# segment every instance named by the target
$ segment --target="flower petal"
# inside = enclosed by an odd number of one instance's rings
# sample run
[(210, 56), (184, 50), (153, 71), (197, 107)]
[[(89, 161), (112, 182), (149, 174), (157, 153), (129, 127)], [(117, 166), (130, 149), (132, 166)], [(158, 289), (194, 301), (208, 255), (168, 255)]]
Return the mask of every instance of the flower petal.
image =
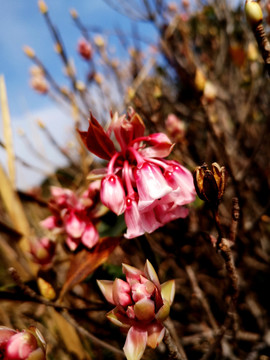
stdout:
[(164, 304), (163, 305), (159, 310), (156, 315), (156, 319), (163, 322), (169, 315), (170, 311), (170, 303), (166, 300), (165, 299), (163, 300)]
[(138, 206), (140, 211), (147, 211), (147, 209), (155, 200), (160, 199), (173, 190), (167, 183), (159, 167), (153, 164), (147, 163), (149, 162), (145, 162), (135, 170), (135, 178), (136, 184), (138, 191), (139, 197), (139, 201)]
[(174, 298), (175, 292), (175, 280), (169, 280), (161, 285), (161, 292), (162, 298), (168, 301), (171, 306), (172, 303)]
[(110, 160), (112, 156), (116, 151), (113, 143), (106, 133), (103, 128), (91, 113), (90, 114), (89, 127), (87, 132), (77, 130), (82, 140), (89, 151), (101, 158), (106, 160)]
[(127, 282), (131, 285), (137, 282), (140, 282), (140, 279), (141, 275), (144, 276), (144, 273), (140, 270), (130, 265), (122, 263), (122, 271), (126, 276)]
[(84, 245), (90, 249), (94, 247), (97, 243), (99, 239), (99, 235), (98, 232), (95, 227), (90, 221), (86, 226), (83, 234), (81, 240)]
[(103, 178), (101, 186), (100, 197), (101, 202), (117, 215), (119, 215), (123, 213), (125, 208), (125, 197), (126, 197), (125, 193), (121, 179), (117, 176), (113, 174), (110, 174)]
[(57, 218), (54, 216), (50, 216), (46, 218), (40, 222), (40, 225), (45, 228), (49, 230), (51, 230), (55, 228), (55, 227), (59, 227), (57, 225)]
[(125, 216), (125, 220), (127, 227), (127, 232), (123, 235), (128, 239), (132, 238), (137, 237), (144, 234), (145, 231), (142, 225), (141, 221), (141, 217), (136, 200), (131, 198), (132, 197), (127, 197), (126, 202), (126, 208), (124, 218)]
[(65, 224), (65, 229), (69, 236), (73, 237), (74, 238), (80, 238), (82, 235), (84, 231), (86, 226), (85, 221), (81, 220), (74, 212), (69, 213), (71, 214), (66, 215), (64, 220)]
[(112, 292), (113, 290), (113, 295), (114, 303), (117, 305), (121, 305), (121, 306), (125, 307), (132, 304), (131, 295), (131, 289), (129, 284), (121, 279), (115, 278), (117, 279), (114, 280)]
[(136, 302), (134, 306), (134, 311), (136, 316), (138, 320), (143, 321), (150, 321), (154, 319), (155, 317), (155, 304), (151, 299), (147, 298), (142, 298), (142, 299)]
[(118, 306), (118, 307), (115, 308), (106, 315), (109, 320), (115, 325), (124, 328), (130, 328), (132, 319), (131, 321), (123, 312), (123, 308)]
[(123, 348), (127, 360), (140, 360), (143, 354), (146, 347), (147, 341), (147, 331), (144, 331), (133, 326), (129, 329), (124, 347)]
[(161, 289), (159, 280), (156, 272), (154, 268), (148, 259), (147, 261), (146, 259), (145, 268), (144, 266), (144, 271), (148, 279), (152, 281), (157, 287), (159, 290)]
[(113, 297), (113, 285), (114, 281), (106, 280), (97, 280), (97, 285), (98, 285), (100, 289), (107, 301), (115, 305), (115, 303)]
[(68, 236), (66, 239), (66, 243), (69, 248), (71, 251), (75, 251), (79, 245), (80, 239), (76, 238), (77, 239)]
[(147, 341), (147, 345), (154, 349), (157, 347), (162, 340), (165, 334), (165, 328), (162, 324), (158, 322), (154, 322), (147, 327), (148, 337)]
[(156, 134), (152, 134), (147, 137), (147, 141), (150, 145), (154, 145), (153, 146), (144, 148), (139, 152), (145, 157), (154, 157), (163, 158), (168, 156), (171, 152), (174, 146), (171, 142), (169, 138), (165, 134), (161, 133), (154, 133)]

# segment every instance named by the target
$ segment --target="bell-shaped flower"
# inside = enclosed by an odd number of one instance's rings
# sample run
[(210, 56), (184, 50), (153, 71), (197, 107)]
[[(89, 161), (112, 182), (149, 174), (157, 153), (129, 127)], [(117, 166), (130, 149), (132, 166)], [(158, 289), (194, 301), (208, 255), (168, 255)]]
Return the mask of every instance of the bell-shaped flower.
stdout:
[(142, 212), (139, 210), (138, 203), (134, 197), (127, 197), (126, 201), (125, 220), (127, 227), (127, 231), (124, 236), (127, 238), (132, 238), (137, 237), (144, 234), (145, 232), (150, 233), (154, 231), (162, 225), (157, 219), (152, 209)]
[(115, 279), (114, 281), (98, 280), (98, 285), (107, 301), (117, 306), (107, 315), (109, 320), (118, 326), (128, 329), (126, 341), (123, 350), (128, 360), (139, 360), (142, 356), (147, 345), (155, 349), (163, 339), (165, 332), (163, 321), (169, 316), (170, 307), (173, 301), (175, 290), (175, 284), (173, 279), (161, 285), (156, 272), (150, 262), (147, 260), (143, 271), (129, 265), (123, 264), (123, 272), (126, 276), (126, 281)]
[(82, 244), (86, 246), (86, 247), (90, 249), (94, 247), (97, 243), (99, 239), (99, 234), (95, 226), (90, 222), (86, 224), (86, 225), (83, 233), (81, 239)]
[(184, 205), (194, 201), (196, 196), (193, 179), (193, 176), (189, 170), (182, 166), (178, 163), (174, 161), (165, 161), (169, 165), (164, 174), (164, 176), (168, 184), (174, 190), (168, 195), (176, 205)]
[(69, 215), (68, 213), (65, 219), (65, 228), (68, 235), (74, 238), (80, 238), (82, 235), (84, 231), (86, 226), (85, 222), (81, 219), (73, 212), (72, 211)]
[(125, 208), (125, 193), (121, 179), (116, 175), (112, 174), (110, 174), (103, 178), (101, 185), (100, 196), (100, 198), (103, 204), (116, 214), (119, 215), (123, 213)]

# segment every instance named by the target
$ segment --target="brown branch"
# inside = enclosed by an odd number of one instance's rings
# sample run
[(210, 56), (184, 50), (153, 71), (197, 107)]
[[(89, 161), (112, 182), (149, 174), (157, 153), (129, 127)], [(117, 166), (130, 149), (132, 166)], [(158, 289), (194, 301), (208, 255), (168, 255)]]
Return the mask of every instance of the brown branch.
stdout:
[(210, 324), (216, 333), (218, 330), (218, 325), (212, 313), (208, 302), (203, 292), (199, 286), (196, 276), (191, 266), (187, 265), (186, 268), (185, 268), (192, 286), (194, 293), (201, 303), (205, 312), (207, 315)]
[(270, 75), (270, 44), (267, 38), (264, 28), (262, 24), (259, 24), (257, 27), (253, 28), (253, 32), (259, 47), (261, 53), (265, 63), (267, 72), (268, 72), (268, 75)]
[(169, 354), (169, 360), (184, 360), (187, 358), (182, 357), (180, 354), (176, 345), (172, 339), (172, 338), (167, 328), (165, 331), (165, 335), (163, 340), (168, 350)]
[(168, 348), (169, 352), (171, 352), (171, 356), (179, 356), (177, 357), (170, 357), (170, 359), (188, 360), (187, 359), (187, 357), (183, 347), (179, 340), (173, 323), (169, 317), (164, 323), (165, 327), (166, 327), (166, 331), (165, 335), (166, 339), (164, 339), (164, 341)]

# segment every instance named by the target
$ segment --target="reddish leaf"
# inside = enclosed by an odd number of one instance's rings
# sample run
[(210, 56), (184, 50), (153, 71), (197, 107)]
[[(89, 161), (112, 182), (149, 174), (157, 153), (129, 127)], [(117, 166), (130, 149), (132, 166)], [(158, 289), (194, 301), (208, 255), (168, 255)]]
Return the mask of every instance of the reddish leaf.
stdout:
[(112, 141), (106, 133), (103, 128), (91, 113), (90, 114), (89, 127), (87, 132), (78, 130), (82, 140), (90, 152), (101, 158), (109, 161), (116, 150)]
[(72, 287), (77, 284), (81, 282), (97, 268), (104, 263), (115, 248), (119, 243), (120, 238), (118, 237), (111, 238), (111, 237), (100, 238), (100, 242), (96, 245), (92, 251), (87, 250), (83, 250), (76, 254), (73, 258), (71, 262), (70, 267), (67, 274), (66, 280), (61, 291), (60, 296), (60, 300), (66, 292)]

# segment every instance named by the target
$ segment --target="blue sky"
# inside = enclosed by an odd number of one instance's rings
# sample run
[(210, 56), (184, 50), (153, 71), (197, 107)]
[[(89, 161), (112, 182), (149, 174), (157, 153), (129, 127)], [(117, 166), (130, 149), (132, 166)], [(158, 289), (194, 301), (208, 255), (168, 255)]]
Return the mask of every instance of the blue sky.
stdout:
[[(5, 75), (9, 96), (9, 101), (11, 114), (17, 116), (27, 111), (38, 108), (46, 103), (44, 98), (34, 93), (28, 85), (29, 79), (28, 70), (30, 66), (30, 62), (22, 52), (22, 47), (26, 44), (35, 49), (36, 53), (42, 60), (50, 70), (54, 69), (54, 75), (59, 78), (62, 73), (62, 65), (58, 57), (53, 48), (53, 44), (51, 40), (51, 35), (46, 27), (45, 22), (38, 10), (37, 1), (33, 0), (21, 1), (23, 0), (0, 0), (1, 5), (0, 20), (0, 47), (1, 51), (0, 72)], [(69, 54), (77, 60), (76, 48), (77, 40), (80, 35), (78, 30), (75, 26), (69, 12), (70, 8), (76, 8), (83, 22), (91, 26), (97, 26), (111, 31), (117, 25), (129, 32), (131, 29), (130, 21), (125, 17), (119, 14), (111, 8), (102, 0), (47, 0), (50, 14), (52, 20), (57, 27), (61, 34), (66, 47)]]
[[(24, 45), (28, 45), (34, 49), (36, 53), (57, 80), (63, 85), (67, 80), (63, 74), (63, 65), (54, 50), (51, 35), (38, 9), (37, 0), (0, 0), (1, 7), (0, 16), (0, 74), (4, 75), (7, 89), (9, 106), (12, 119), (15, 151), (28, 162), (37, 167), (42, 167), (42, 172), (30, 170), (18, 164), (17, 169), (17, 184), (19, 188), (26, 189), (38, 183), (47, 174), (53, 171), (54, 167), (64, 165), (66, 161), (63, 156), (47, 143), (46, 139), (36, 124), (38, 119), (42, 120), (54, 134), (60, 144), (65, 147), (67, 142), (73, 139), (73, 125), (69, 115), (61, 112), (51, 100), (34, 92), (29, 85), (29, 69), (32, 63), (24, 54), (22, 50)], [(102, 0), (47, 0), (50, 16), (60, 33), (69, 56), (74, 60), (82, 78), (86, 71), (86, 65), (80, 60), (76, 51), (77, 42), (80, 35), (69, 13), (70, 9), (75, 8), (78, 12), (83, 23), (88, 26), (99, 27), (105, 30), (113, 30), (116, 26), (131, 34), (131, 21), (111, 8)], [(34, 147), (48, 158), (48, 163), (42, 162), (40, 158), (32, 152), (26, 144), (26, 137), (32, 142)], [(152, 39), (155, 34), (149, 27), (142, 26), (141, 31)], [(0, 163), (6, 167), (6, 154), (0, 147)], [(119, 49), (115, 38), (111, 37), (109, 45)], [(3, 140), (2, 133), (2, 125), (0, 121), (0, 139)]]

